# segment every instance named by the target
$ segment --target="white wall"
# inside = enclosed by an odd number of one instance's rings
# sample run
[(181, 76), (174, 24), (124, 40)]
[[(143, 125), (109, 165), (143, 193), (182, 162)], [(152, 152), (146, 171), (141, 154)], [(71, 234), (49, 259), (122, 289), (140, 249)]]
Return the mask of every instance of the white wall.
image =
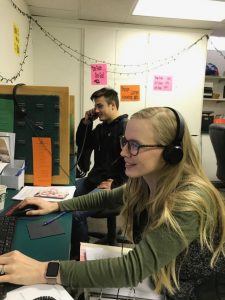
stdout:
[[(0, 43), (1, 47), (0, 54), (0, 72), (1, 76), (5, 78), (10, 79), (17, 74), (20, 69), (20, 63), (22, 63), (25, 46), (27, 41), (27, 37), (29, 25), (28, 22), (28, 18), (19, 13), (13, 6), (10, 1), (0, 0)], [(13, 81), (13, 84), (18, 83), (22, 82), (26, 84), (33, 84), (33, 75), (32, 42), (32, 30), (29, 44), (28, 53), (27, 51), (28, 56), (23, 67), (23, 71), (21, 72), (21, 76), (15, 81)], [(13, 23), (19, 28), (20, 38), (20, 56), (17, 56), (14, 51), (14, 46)], [(28, 13), (28, 9), (23, 0), (14, 0), (15, 4), (18, 5), (21, 10)], [(7, 84), (7, 82), (5, 80), (0, 83)], [(8, 85), (12, 83), (8, 81)]]
[[(116, 28), (112, 26), (108, 28), (99, 28), (95, 26), (85, 28), (84, 49), (86, 55), (98, 58), (101, 52), (101, 58), (107, 62), (123, 64), (138, 64), (147, 63), (151, 67), (153, 63), (158, 62), (163, 65), (142, 74), (131, 75), (109, 74), (108, 85), (116, 89), (119, 94), (121, 85), (126, 84), (140, 84), (141, 88), (141, 100), (138, 102), (120, 102), (121, 112), (130, 114), (146, 106), (171, 106), (179, 110), (183, 115), (189, 125), (190, 131), (199, 147), (201, 142), (200, 135), (202, 108), (203, 90), (207, 48), (207, 39), (205, 38), (188, 50), (181, 54), (182, 50), (188, 47), (197, 41), (205, 33), (199, 31), (171, 30), (147, 28), (140, 29), (128, 28)], [(155, 75), (168, 75), (172, 77), (173, 81), (172, 91), (169, 92), (153, 90), (153, 79)], [(90, 84), (90, 71), (88, 67), (85, 67), (84, 78), (84, 93), (83, 112), (92, 106), (88, 97), (97, 87)], [(169, 64), (165, 63), (165, 59), (178, 53), (180, 54), (175, 60)], [(134, 72), (135, 68), (131, 68), (115, 67), (117, 72), (124, 72), (128, 70)], [(136, 72), (140, 71), (140, 68), (136, 68)]]
[[(62, 52), (60, 48), (47, 38), (38, 28), (34, 28), (34, 84), (59, 85), (66, 85), (70, 87), (70, 93), (76, 96), (76, 126), (86, 110), (92, 107), (90, 96), (94, 91), (102, 87), (101, 85), (91, 85), (91, 79), (90, 64), (99, 60), (107, 62), (108, 70), (117, 73), (108, 73), (108, 81), (107, 85), (115, 89), (120, 95), (120, 85), (129, 84), (138, 84), (141, 88), (141, 100), (137, 102), (120, 102), (120, 112), (130, 114), (148, 105), (172, 106), (180, 110), (189, 124), (191, 133), (198, 136), (197, 141), (199, 143), (201, 120), (202, 102), (207, 46), (207, 38), (203, 39), (186, 52), (182, 53), (170, 64), (164, 63), (162, 67), (141, 74), (137, 73), (143, 69), (136, 67), (125, 68), (111, 65), (109, 64), (134, 64), (151, 63), (181, 52), (185, 48), (196, 42), (206, 32), (197, 30), (181, 30), (133, 26), (121, 26), (117, 24), (104, 24), (93, 22), (72, 22), (42, 18), (37, 21), (56, 38), (87, 56), (93, 58), (93, 61), (84, 57), (87, 64), (82, 63)], [(168, 75), (173, 77), (173, 88), (171, 92), (164, 92), (154, 91), (152, 87), (154, 75)], [(120, 72), (134, 72), (137, 71), (136, 75), (121, 75)]]
[(175, 61), (174, 62), (167, 64), (155, 70), (150, 78), (152, 86), (152, 77), (157, 74), (168, 75), (172, 76), (173, 80), (173, 90), (170, 92), (161, 92), (153, 91), (151, 87), (149, 88), (148, 100), (151, 106), (170, 106), (174, 107), (180, 111), (188, 123), (191, 134), (199, 136), (201, 124), (202, 100), (205, 69), (207, 39), (205, 38), (200, 41), (190, 49), (181, 53), (177, 57), (175, 54), (181, 51), (194, 43), (202, 36), (202, 32), (175, 31), (161, 32), (156, 31), (152, 34), (150, 42), (150, 54), (151, 60), (155, 60), (170, 56), (175, 56)]

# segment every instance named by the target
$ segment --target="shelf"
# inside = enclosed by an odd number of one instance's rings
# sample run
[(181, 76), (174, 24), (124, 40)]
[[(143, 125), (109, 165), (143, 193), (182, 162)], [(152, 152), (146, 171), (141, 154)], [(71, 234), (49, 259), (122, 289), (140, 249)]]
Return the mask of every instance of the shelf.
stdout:
[(225, 76), (214, 76), (206, 75), (205, 78), (205, 80), (212, 80), (225, 81)]
[(209, 98), (203, 98), (203, 101), (207, 101), (219, 103), (221, 102), (225, 102), (225, 101), (224, 97), (223, 99)]

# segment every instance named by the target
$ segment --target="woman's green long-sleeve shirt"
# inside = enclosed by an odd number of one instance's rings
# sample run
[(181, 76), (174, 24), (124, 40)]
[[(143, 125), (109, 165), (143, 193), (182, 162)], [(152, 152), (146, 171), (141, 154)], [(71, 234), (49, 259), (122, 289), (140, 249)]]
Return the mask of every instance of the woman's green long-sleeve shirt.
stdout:
[[(66, 286), (81, 288), (98, 287), (130, 287), (135, 286), (144, 279), (156, 272), (166, 265), (180, 253), (185, 249), (185, 245), (174, 231), (165, 225), (162, 226), (151, 232), (146, 235), (139, 244), (134, 247), (128, 254), (121, 257), (91, 261), (82, 262), (72, 261), (60, 261), (60, 272), (62, 284)], [(110, 191), (105, 191), (98, 193), (94, 193), (64, 201), (59, 203), (60, 210), (86, 210), (100, 208), (112, 209), (123, 205), (123, 186)], [(189, 244), (199, 236), (199, 222), (198, 215), (193, 212), (182, 212), (175, 215), (176, 219), (184, 233)]]

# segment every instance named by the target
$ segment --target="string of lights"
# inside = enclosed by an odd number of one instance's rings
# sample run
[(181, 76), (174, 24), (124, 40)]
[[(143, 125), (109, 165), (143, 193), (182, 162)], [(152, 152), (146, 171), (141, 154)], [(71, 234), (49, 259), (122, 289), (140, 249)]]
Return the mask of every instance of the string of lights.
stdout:
[[(140, 64), (117, 64), (110, 62), (105, 61), (98, 59), (85, 55), (77, 50), (78, 49), (74, 49), (69, 45), (67, 45), (55, 37), (48, 31), (42, 26), (39, 23), (34, 17), (28, 14), (23, 11), (11, 0), (10, 1), (13, 6), (19, 13), (28, 18), (29, 22), (29, 32), (26, 38), (27, 39), (24, 52), (24, 56), (18, 72), (13, 77), (9, 78), (4, 77), (0, 75), (0, 81), (5, 81), (6, 83), (15, 81), (19, 77), (21, 72), (23, 71), (23, 67), (25, 63), (26, 58), (28, 57), (27, 53), (30, 36), (31, 28), (32, 30), (31, 21), (44, 33), (44, 35), (48, 38), (65, 54), (74, 59), (78, 62), (83, 64), (91, 68), (93, 64), (107, 64), (107, 73), (122, 75), (134, 75), (143, 74), (159, 68), (172, 63), (176, 61), (182, 54), (188, 51), (193, 47), (197, 45), (199, 42), (205, 38), (209, 39), (209, 35), (205, 34), (193, 43), (174, 54), (164, 58), (151, 62)], [(128, 71), (124, 71), (124, 69), (129, 67), (130, 68), (136, 67), (136, 70)], [(223, 53), (215, 47), (215, 50), (219, 53), (224, 57)]]
[(212, 41), (213, 40), (209, 40), (212, 46), (215, 50), (218, 54), (219, 52), (219, 55), (223, 57), (225, 60), (225, 56), (222, 51), (217, 48)]
[(153, 71), (151, 70), (157, 69), (164, 66), (176, 61), (180, 55), (181, 56), (184, 52), (190, 51), (189, 50), (196, 45), (202, 40), (205, 38), (209, 39), (209, 36), (205, 34), (193, 43), (187, 47), (182, 49), (181, 51), (176, 53), (176, 54), (169, 56), (159, 60), (157, 60), (148, 64), (148, 68), (142, 71), (130, 72), (116, 72), (108, 70), (106, 71), (109, 73), (113, 73), (123, 75), (123, 74), (128, 75), (136, 75), (142, 73), (142, 74), (148, 72)]
[(47, 37), (61, 50), (66, 54), (73, 58), (79, 62), (84, 64), (88, 66), (88, 67), (92, 67), (93, 62), (97, 64), (102, 63), (107, 64), (108, 67), (121, 68), (123, 69), (127, 67), (145, 68), (141, 70), (127, 72), (121, 71), (117, 69), (112, 70), (108, 69), (106, 73), (110, 73), (122, 75), (132, 75), (143, 74), (152, 70), (163, 66), (172, 62), (176, 61), (179, 56), (184, 52), (188, 51), (204, 38), (206, 37), (208, 40), (208, 35), (204, 35), (196, 41), (187, 47), (183, 49), (175, 54), (157, 61), (153, 62), (136, 65), (135, 64), (131, 65), (127, 64), (115, 64), (110, 62), (99, 60), (95, 58), (92, 58), (81, 53), (77, 49), (73, 49), (73, 48), (60, 41), (56, 38), (38, 23), (38, 21), (31, 17), (34, 22), (45, 35)]
[(19, 64), (19, 68), (15, 75), (11, 76), (13, 77), (8, 78), (0, 74), (0, 80), (1, 82), (10, 83), (8, 82), (12, 83), (19, 77), (20, 77), (21, 72), (23, 72), (23, 68), (25, 64), (27, 57), (28, 59), (27, 51), (28, 53), (28, 48), (31, 32), (32, 26), (31, 22), (31, 18), (29, 18), (29, 26), (28, 33), (26, 37), (25, 48), (23, 52), (23, 55), (22, 60)]
[[(65, 52), (67, 52), (66, 49), (68, 49), (68, 51), (71, 51), (77, 54), (81, 57), (82, 57), (82, 61), (81, 59), (80, 62), (88, 64), (83, 60), (85, 59), (89, 60), (95, 63), (102, 63), (107, 64), (111, 66), (115, 66), (130, 67), (139, 67), (147, 65), (147, 63), (139, 64), (119, 64), (107, 62), (99, 59), (93, 58), (84, 54), (80, 52), (76, 49), (71, 48), (71, 46), (67, 45), (55, 37), (45, 29), (36, 21), (38, 20), (34, 20), (34, 21), (41, 31), (43, 31), (48, 38), (49, 38), (59, 47)], [(71, 56), (71, 55), (69, 52), (68, 54)]]

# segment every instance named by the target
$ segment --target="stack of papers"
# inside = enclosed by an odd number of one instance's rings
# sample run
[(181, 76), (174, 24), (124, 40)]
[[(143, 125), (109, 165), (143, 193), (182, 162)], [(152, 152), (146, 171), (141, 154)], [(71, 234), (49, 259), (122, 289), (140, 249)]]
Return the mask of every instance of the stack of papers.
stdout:
[(75, 186), (50, 186), (46, 187), (36, 186), (25, 186), (12, 198), (15, 200), (23, 200), (27, 197), (40, 197), (48, 201), (55, 201), (53, 202), (65, 200), (72, 199), (75, 191)]

